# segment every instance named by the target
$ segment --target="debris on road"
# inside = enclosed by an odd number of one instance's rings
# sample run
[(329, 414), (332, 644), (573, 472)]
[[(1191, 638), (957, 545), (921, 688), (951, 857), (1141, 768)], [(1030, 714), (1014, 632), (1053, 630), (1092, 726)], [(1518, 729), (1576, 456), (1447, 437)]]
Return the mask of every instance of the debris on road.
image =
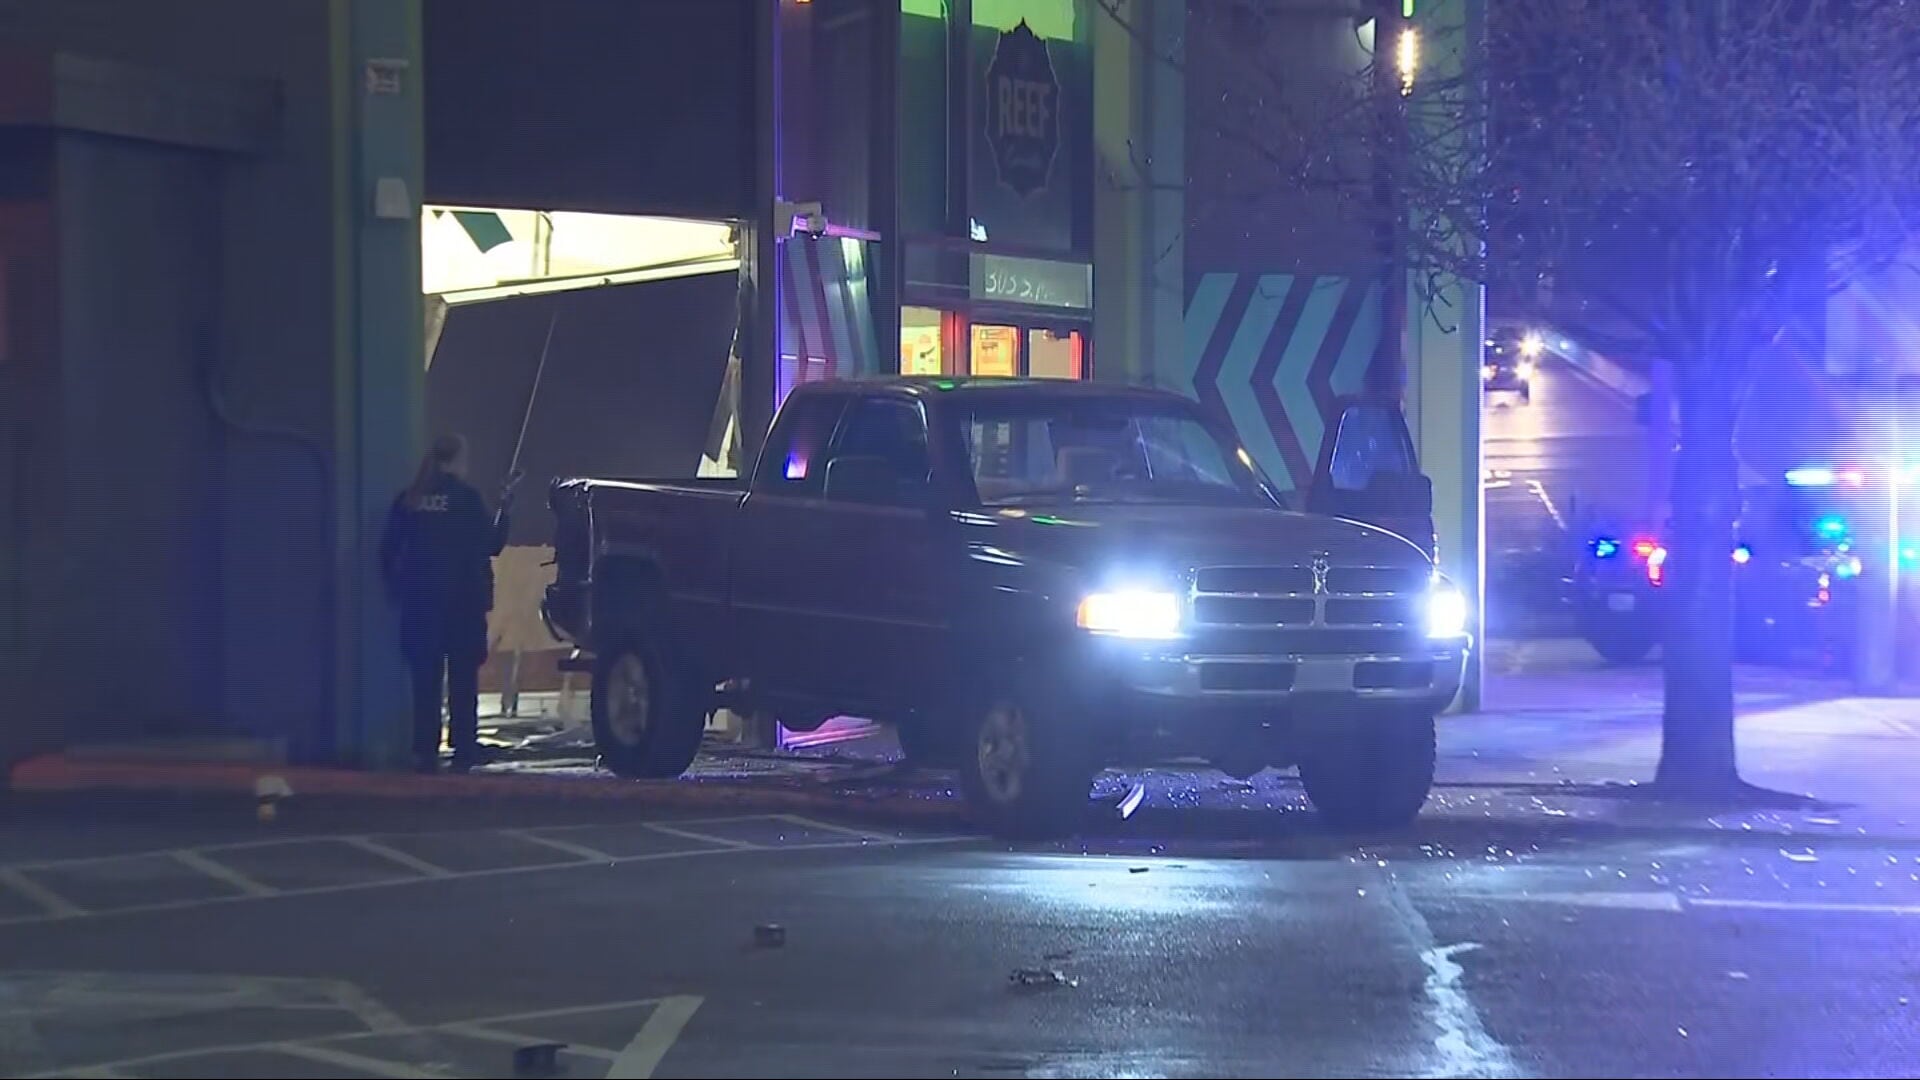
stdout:
[(1780, 854), (1789, 861), (1797, 863), (1813, 863), (1818, 862), (1818, 856), (1811, 848), (1794, 851), (1790, 851), (1786, 849), (1780, 849)]
[(776, 948), (783, 947), (786, 942), (786, 931), (784, 926), (777, 923), (764, 923), (756, 926), (754, 930), (754, 943), (761, 948)]
[(1131, 874), (1143, 874), (1148, 872), (1151, 868), (1147, 866), (1133, 866), (1135, 867), (1130, 867), (1128, 872)]
[(264, 775), (257, 778), (254, 785), (257, 819), (262, 823), (270, 823), (277, 819), (277, 804), (281, 801), (294, 795), (291, 786), (283, 777), (276, 775)]
[(1077, 988), (1079, 980), (1068, 976), (1058, 969), (1050, 968), (1017, 968), (1010, 974), (1009, 981), (1017, 988), (1030, 989)]

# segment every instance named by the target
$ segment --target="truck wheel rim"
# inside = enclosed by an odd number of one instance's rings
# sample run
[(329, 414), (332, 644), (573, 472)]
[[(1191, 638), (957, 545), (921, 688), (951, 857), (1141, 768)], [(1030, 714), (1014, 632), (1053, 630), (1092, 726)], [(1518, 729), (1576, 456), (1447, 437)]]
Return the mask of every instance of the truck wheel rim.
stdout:
[(1012, 803), (1020, 797), (1031, 759), (1026, 721), (1023, 714), (1016, 708), (1004, 704), (994, 706), (982, 721), (977, 749), (978, 769), (985, 793), (996, 803)]
[(611, 703), (609, 726), (616, 739), (625, 745), (636, 745), (643, 741), (649, 724), (651, 699), (650, 684), (644, 663), (636, 655), (626, 654), (619, 659), (612, 672)]

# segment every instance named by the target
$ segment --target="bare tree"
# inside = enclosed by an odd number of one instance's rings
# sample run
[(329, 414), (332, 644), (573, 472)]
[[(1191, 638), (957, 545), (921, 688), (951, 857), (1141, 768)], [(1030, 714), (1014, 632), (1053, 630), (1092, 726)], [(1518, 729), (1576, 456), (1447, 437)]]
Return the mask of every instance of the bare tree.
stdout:
[[(1740, 785), (1734, 745), (1732, 551), (1740, 491), (1733, 439), (1740, 405), (1768, 347), (1787, 327), (1798, 282), (1837, 288), (1890, 262), (1910, 235), (1905, 217), (1920, 182), (1920, 0), (1420, 0), (1420, 20), (1403, 22), (1399, 0), (1326, 4), (1315, 0), (1193, 0), (1183, 64), (1224, 88), (1193, 113), (1238, 154), (1233, 182), (1222, 198), (1238, 213), (1267, 201), (1324, 199), (1373, 240), (1384, 273), (1411, 273), (1426, 304), (1410, 316), (1448, 320), (1449, 282), (1530, 283), (1542, 274), (1613, 258), (1591, 296), (1673, 362), (1682, 441), (1676, 459), (1661, 784), (1691, 793), (1721, 792)], [(1348, 25), (1365, 46), (1359, 63), (1277, 64), (1272, 49), (1314, 19)], [(1096, 0), (1124, 24), (1139, 0)], [(1470, 5), (1485, 5), (1485, 20), (1464, 17)]]

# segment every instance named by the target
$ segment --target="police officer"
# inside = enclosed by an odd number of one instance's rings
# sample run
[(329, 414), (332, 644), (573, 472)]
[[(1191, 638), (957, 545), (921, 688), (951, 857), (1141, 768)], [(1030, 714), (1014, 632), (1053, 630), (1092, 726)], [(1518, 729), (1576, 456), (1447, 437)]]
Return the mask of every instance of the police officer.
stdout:
[(491, 516), (480, 493), (464, 479), (468, 445), (458, 434), (436, 437), (422, 461), (412, 484), (398, 495), (391, 507), (382, 547), (382, 566), (389, 593), (400, 609), (400, 642), (411, 671), (413, 690), (413, 751), (417, 768), (425, 773), (437, 770), (441, 740), (441, 707), (444, 687), (454, 768), (464, 770), (482, 761), (478, 737), (478, 674), (488, 652), (487, 623), (493, 600), (492, 558), (502, 551), (507, 537), (511, 484), (501, 494), (501, 513)]

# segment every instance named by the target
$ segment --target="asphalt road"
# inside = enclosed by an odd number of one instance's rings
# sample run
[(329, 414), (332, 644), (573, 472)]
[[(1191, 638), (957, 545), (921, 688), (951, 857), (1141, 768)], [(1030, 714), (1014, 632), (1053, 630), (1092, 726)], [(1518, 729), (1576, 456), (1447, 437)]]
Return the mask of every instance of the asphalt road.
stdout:
[[(0, 858), (0, 1074), (141, 1077), (506, 1076), (516, 1046), (562, 1041), (569, 1076), (1422, 1076), (1911, 1075), (1920, 1049), (1910, 996), (1920, 996), (1919, 846), (1826, 838), (1812, 860), (1754, 833), (1579, 827), (1553, 815), (1482, 817), (1473, 793), (1459, 793), (1410, 835), (1362, 844), (1327, 836), (1302, 813), (1144, 814), (1074, 846), (1016, 849), (970, 837), (901, 835), (790, 817), (648, 817), (632, 809), (296, 805), (264, 829), (236, 802), (10, 803)], [(780, 923), (783, 943), (756, 943), (756, 926)]]
[(1559, 631), (1553, 601), (1558, 576), (1565, 573), (1589, 524), (1605, 521), (1612, 527), (1633, 526), (1643, 517), (1649, 469), (1643, 429), (1634, 421), (1633, 403), (1549, 354), (1541, 359), (1528, 404), (1511, 393), (1488, 394), (1483, 430), (1489, 572), (1489, 625), (1496, 635), (1523, 637)]

